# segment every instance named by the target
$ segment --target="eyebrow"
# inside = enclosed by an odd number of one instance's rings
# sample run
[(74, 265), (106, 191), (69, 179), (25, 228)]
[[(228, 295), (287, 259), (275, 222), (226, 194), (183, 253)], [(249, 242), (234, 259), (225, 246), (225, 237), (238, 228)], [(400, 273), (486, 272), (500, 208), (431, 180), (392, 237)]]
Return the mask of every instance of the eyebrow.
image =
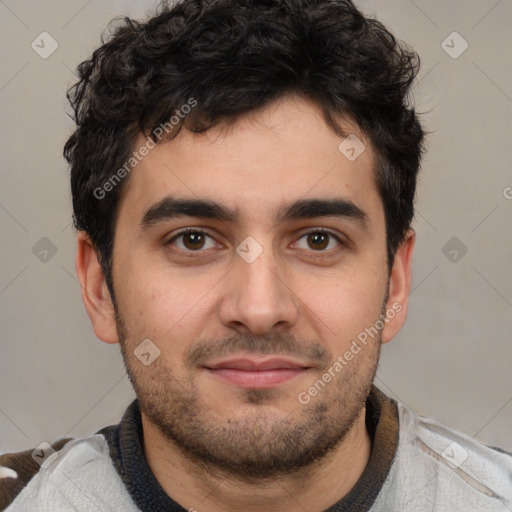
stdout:
[[(234, 223), (239, 221), (242, 216), (239, 210), (210, 200), (181, 198), (167, 196), (146, 210), (140, 224), (142, 229), (147, 229), (158, 223), (185, 216), (223, 221)], [(357, 222), (363, 230), (369, 231), (369, 219), (367, 214), (350, 200), (339, 198), (333, 199), (301, 199), (291, 203), (287, 203), (278, 210), (275, 220), (277, 222), (283, 222), (288, 220), (311, 219), (319, 217), (335, 217), (348, 219)]]

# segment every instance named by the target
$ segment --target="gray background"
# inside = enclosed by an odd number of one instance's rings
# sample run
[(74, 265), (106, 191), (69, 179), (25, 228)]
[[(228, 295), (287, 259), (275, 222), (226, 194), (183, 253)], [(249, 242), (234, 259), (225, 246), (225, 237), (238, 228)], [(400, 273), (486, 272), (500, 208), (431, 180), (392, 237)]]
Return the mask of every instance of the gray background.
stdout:
[[(512, 337), (512, 251), (510, 221), (512, 214), (512, 175), (510, 168), (512, 101), (511, 38), (512, 4), (511, 0), (370, 0), (357, 3), (380, 18), (400, 38), (412, 45), (422, 57), (422, 70), (413, 91), (426, 128), (431, 132), (419, 185), (415, 228), (418, 234), (409, 317), (403, 331), (384, 349), (377, 384), (387, 393), (419, 411), (487, 443), (512, 450)], [(125, 373), (117, 345), (110, 346), (96, 339), (84, 310), (74, 270), (75, 237), (70, 223), (71, 213), (67, 166), (60, 153), (74, 125), (66, 115), (65, 89), (74, 81), (73, 69), (93, 51), (108, 21), (119, 14), (142, 16), (153, 3), (137, 0), (41, 1), (4, 0), (0, 2), (0, 35), (2, 62), (0, 71), (1, 153), (0, 227), (1, 231), (0, 272), (1, 353), (0, 364), (0, 452), (19, 450), (67, 436), (87, 435), (117, 420), (134, 395)], [(45, 30), (59, 43), (56, 51), (44, 60), (30, 46)], [(463, 47), (462, 39), (449, 35), (456, 30), (470, 46), (455, 59), (442, 48), (442, 44), (455, 56)]]

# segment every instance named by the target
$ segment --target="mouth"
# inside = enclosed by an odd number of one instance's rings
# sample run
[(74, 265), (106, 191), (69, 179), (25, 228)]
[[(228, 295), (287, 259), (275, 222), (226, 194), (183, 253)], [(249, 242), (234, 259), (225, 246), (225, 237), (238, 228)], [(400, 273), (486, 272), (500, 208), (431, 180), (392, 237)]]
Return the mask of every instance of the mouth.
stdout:
[(222, 381), (238, 387), (247, 388), (257, 388), (262, 389), (274, 387), (292, 379), (307, 372), (311, 367), (289, 359), (275, 358), (263, 360), (248, 358), (237, 358), (206, 365), (203, 367), (211, 376)]

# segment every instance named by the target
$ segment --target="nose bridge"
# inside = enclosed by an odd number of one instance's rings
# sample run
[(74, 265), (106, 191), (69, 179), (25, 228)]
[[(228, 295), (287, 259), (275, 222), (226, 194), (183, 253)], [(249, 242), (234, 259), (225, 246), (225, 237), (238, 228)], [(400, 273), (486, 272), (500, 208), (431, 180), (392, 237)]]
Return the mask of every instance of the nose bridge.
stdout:
[(283, 262), (276, 258), (271, 244), (263, 246), (252, 237), (247, 237), (236, 249), (237, 255), (233, 262), (234, 268), (229, 274), (230, 284), (230, 293), (223, 298), (222, 316), (223, 323), (239, 326), (243, 325), (248, 329), (256, 334), (262, 334), (269, 331), (277, 324), (294, 324), (298, 318), (297, 303), (290, 288), (284, 280)]
[[(280, 294), (280, 288), (283, 284), (279, 276), (280, 272), (278, 266), (275, 261), (275, 256), (270, 248), (252, 261), (248, 261), (242, 258), (237, 263), (237, 268), (234, 270), (240, 275), (241, 279), (242, 291), (250, 291), (246, 296), (254, 298), (251, 302), (255, 303), (257, 299), (263, 299), (267, 301), (273, 301), (277, 300)], [(245, 288), (243, 284), (245, 281)]]

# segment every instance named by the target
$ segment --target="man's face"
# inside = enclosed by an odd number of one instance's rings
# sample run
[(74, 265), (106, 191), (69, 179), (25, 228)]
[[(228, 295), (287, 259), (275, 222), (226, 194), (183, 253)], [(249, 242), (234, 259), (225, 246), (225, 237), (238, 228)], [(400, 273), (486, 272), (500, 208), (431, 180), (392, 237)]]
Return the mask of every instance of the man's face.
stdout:
[[(300, 98), (287, 97), (258, 113), (242, 118), (229, 132), (215, 128), (198, 135), (184, 129), (174, 141), (156, 146), (133, 170), (119, 206), (113, 256), (113, 277), (119, 338), (125, 362), (145, 418), (190, 457), (207, 461), (221, 469), (248, 476), (275, 476), (289, 472), (323, 456), (336, 446), (361, 414), (375, 374), (380, 348), (380, 335), (368, 336), (366, 344), (336, 371), (332, 365), (346, 353), (361, 332), (375, 325), (383, 311), (388, 281), (384, 211), (375, 185), (373, 153), (369, 147), (353, 162), (338, 149), (341, 140), (326, 125), (318, 107)], [(214, 218), (197, 209), (176, 217), (165, 198), (209, 201), (238, 214), (233, 218)], [(281, 216), (294, 202), (311, 200), (347, 202), (336, 214), (324, 215), (321, 208), (307, 217), (303, 207), (287, 218)], [(133, 352), (147, 338), (161, 353), (150, 365), (144, 365)], [(287, 361), (265, 371), (249, 371), (243, 364), (265, 362), (278, 358)], [(330, 367), (332, 379), (314, 393), (307, 393)], [(345, 123), (345, 132), (365, 139), (353, 125)], [(146, 141), (140, 138), (135, 149)], [(193, 231), (182, 236), (185, 228)]]

